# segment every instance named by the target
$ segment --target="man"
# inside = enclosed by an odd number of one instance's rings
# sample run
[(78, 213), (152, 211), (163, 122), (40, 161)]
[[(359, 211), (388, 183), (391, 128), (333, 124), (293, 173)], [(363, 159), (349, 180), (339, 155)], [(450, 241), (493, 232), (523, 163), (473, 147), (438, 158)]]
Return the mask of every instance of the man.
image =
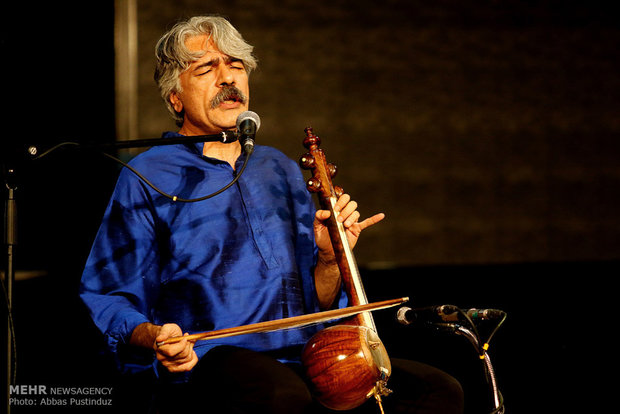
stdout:
[[(304, 412), (316, 408), (297, 366), (300, 350), (317, 328), (296, 329), (197, 342), (187, 341), (157, 346), (160, 341), (176, 336), (310, 313), (336, 306), (346, 306), (338, 270), (325, 224), (329, 211), (315, 211), (302, 176), (295, 163), (273, 148), (257, 146), (243, 174), (234, 186), (209, 200), (192, 203), (173, 202), (143, 183), (126, 168), (121, 173), (87, 263), (82, 280), (81, 295), (122, 368), (128, 369), (136, 365), (130, 354), (137, 349), (150, 350), (155, 357), (155, 367), (161, 385), (156, 395), (159, 412), (205, 403), (214, 412), (225, 407), (226, 412)], [(180, 128), (178, 133), (165, 133), (165, 137), (212, 134), (235, 129), (238, 115), (249, 108), (248, 75), (257, 66), (251, 48), (227, 20), (213, 16), (200, 16), (178, 24), (158, 41), (156, 79), (165, 102)], [(212, 143), (155, 147), (133, 159), (130, 164), (164, 192), (190, 199), (212, 193), (227, 184), (237, 173), (246, 156), (239, 143)], [(343, 194), (335, 208), (353, 246), (362, 231), (384, 219), (381, 213), (360, 222), (356, 203)]]

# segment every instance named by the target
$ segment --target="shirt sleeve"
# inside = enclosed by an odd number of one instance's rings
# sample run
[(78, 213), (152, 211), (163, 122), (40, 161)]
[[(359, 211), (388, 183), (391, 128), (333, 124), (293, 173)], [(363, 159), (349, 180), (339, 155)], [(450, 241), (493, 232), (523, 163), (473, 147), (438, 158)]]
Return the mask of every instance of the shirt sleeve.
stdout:
[(109, 349), (119, 358), (119, 347), (128, 343), (135, 327), (150, 320), (151, 301), (158, 296), (159, 287), (158, 251), (154, 217), (151, 200), (148, 193), (137, 179), (125, 169), (122, 171), (94, 242), (83, 273), (80, 290), (81, 298), (89, 310), (94, 323), (104, 335)]
[[(314, 272), (318, 259), (318, 249), (314, 237), (314, 221), (316, 209), (311, 193), (306, 189), (306, 182), (297, 164), (291, 161), (291, 168), (288, 174), (290, 181), (291, 179), (292, 197), (297, 225), (296, 258), (302, 278), (304, 286), (306, 309), (306, 313), (313, 313), (321, 311), (318, 301), (314, 280)], [(348, 306), (348, 299), (345, 290), (341, 287), (340, 294), (334, 301), (336, 308), (343, 308)]]

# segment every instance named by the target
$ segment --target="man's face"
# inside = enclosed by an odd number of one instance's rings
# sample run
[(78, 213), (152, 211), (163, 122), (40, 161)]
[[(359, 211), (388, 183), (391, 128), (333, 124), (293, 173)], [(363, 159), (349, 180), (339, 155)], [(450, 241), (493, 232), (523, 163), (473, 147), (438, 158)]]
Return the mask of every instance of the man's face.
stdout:
[(248, 109), (249, 101), (249, 91), (248, 76), (242, 62), (220, 52), (206, 34), (188, 38), (185, 43), (190, 52), (207, 51), (204, 55), (179, 76), (182, 91), (172, 93), (169, 99), (177, 112), (184, 110), (184, 123), (179, 132), (185, 135), (203, 135), (219, 133), (223, 130), (235, 129), (237, 116)]

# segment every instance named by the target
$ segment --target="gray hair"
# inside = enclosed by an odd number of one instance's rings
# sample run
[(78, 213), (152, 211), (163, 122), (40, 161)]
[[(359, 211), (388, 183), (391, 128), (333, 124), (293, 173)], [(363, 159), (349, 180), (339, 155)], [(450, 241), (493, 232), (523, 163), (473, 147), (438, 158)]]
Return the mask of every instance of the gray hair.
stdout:
[(203, 56), (205, 52), (190, 52), (184, 42), (190, 37), (207, 34), (221, 52), (236, 59), (241, 60), (248, 74), (257, 67), (257, 60), (252, 53), (253, 47), (245, 41), (239, 32), (223, 17), (208, 15), (192, 17), (188, 20), (179, 22), (170, 30), (161, 37), (156, 46), (156, 65), (154, 77), (167, 108), (174, 118), (177, 125), (182, 126), (184, 117), (183, 112), (176, 112), (169, 99), (171, 93), (181, 91), (179, 75), (189, 67), (191, 63)]

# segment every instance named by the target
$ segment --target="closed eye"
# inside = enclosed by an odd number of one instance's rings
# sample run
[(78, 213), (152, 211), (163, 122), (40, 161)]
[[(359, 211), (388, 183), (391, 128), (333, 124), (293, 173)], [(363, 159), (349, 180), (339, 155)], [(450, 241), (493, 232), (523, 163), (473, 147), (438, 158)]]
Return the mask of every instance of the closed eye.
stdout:
[(229, 63), (230, 67), (230, 68), (234, 69), (245, 70), (245, 67), (243, 63), (240, 59), (231, 59)]
[(194, 68), (193, 71), (197, 76), (201, 76), (211, 72), (213, 66), (219, 63), (219, 58), (215, 58), (205, 62), (204, 62)]
[[(196, 76), (202, 76), (211, 72), (214, 67), (220, 64), (220, 58), (214, 58), (195, 67), (193, 70)], [(246, 70), (242, 60), (234, 58), (230, 58), (226, 63), (230, 69), (241, 70)]]

